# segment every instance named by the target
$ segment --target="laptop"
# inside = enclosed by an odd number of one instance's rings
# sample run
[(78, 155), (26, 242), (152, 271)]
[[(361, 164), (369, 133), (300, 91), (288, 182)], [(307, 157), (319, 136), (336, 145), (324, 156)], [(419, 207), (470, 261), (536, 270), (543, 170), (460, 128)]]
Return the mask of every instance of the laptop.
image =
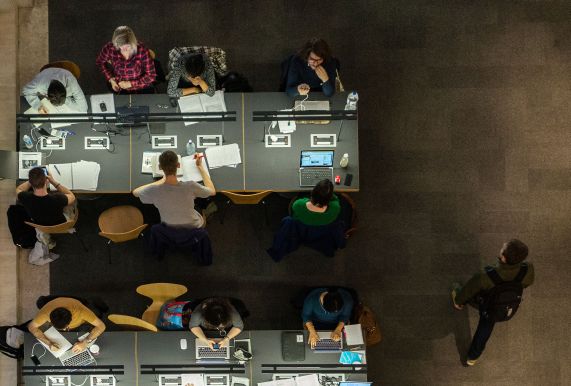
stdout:
[(300, 179), (300, 187), (311, 187), (316, 185), (320, 180), (327, 179), (333, 182), (333, 170), (334, 150), (306, 150), (301, 151), (300, 160), (300, 167), (299, 171)]
[[(312, 110), (325, 111), (330, 112), (330, 105), (328, 100), (320, 101), (316, 100), (312, 101), (295, 100), (293, 111), (303, 111)], [(298, 120), (297, 123), (302, 124), (329, 124), (331, 120)]]
[(74, 353), (71, 349), (73, 346), (58, 330), (53, 327), (51, 327), (43, 333), (49, 340), (57, 344), (60, 348), (54, 351), (50, 350), (48, 346), (44, 342), (40, 341), (39, 342), (58, 359), (59, 359), (63, 366), (86, 366), (96, 362), (94, 358), (88, 349), (86, 349), (78, 353)]
[(320, 339), (312, 350), (317, 353), (337, 353), (343, 351), (343, 340), (341, 339), (337, 341), (331, 340), (331, 331), (318, 331), (317, 333)]
[(230, 359), (230, 348), (227, 346), (220, 347), (219, 349), (211, 349), (209, 345), (198, 339), (196, 339), (195, 342), (196, 360), (219, 361), (224, 361)]
[(116, 107), (117, 121), (117, 126), (140, 126), (138, 125), (147, 126), (146, 119), (149, 113), (149, 106), (120, 106)]

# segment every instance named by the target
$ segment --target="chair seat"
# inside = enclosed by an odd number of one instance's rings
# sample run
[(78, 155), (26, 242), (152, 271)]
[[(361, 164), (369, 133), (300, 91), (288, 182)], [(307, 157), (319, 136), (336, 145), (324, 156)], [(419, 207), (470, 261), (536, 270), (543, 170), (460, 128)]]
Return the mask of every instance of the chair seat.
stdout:
[(25, 221), (26, 224), (35, 228), (44, 233), (49, 234), (54, 234), (71, 233), (70, 231), (75, 225), (78, 219), (79, 212), (76, 208), (74, 218), (60, 224), (50, 226), (46, 226), (37, 224), (31, 222)]
[(43, 71), (44, 69), (51, 68), (61, 68), (69, 71), (73, 74), (76, 79), (79, 79), (81, 72), (79, 66), (75, 63), (71, 61), (64, 60), (62, 61), (58, 61), (50, 63), (47, 64), (42, 67), (40, 71)]
[(107, 238), (116, 243), (136, 239), (139, 235), (148, 225), (144, 223), (143, 216), (139, 209), (133, 206), (127, 205), (122, 206), (118, 206), (105, 210), (99, 217), (98, 222), (101, 236)]
[(153, 283), (139, 286), (136, 290), (138, 293), (151, 299), (153, 302), (142, 315), (142, 319), (152, 324), (156, 323), (159, 314), (162, 306), (168, 301), (176, 298), (186, 293), (189, 290), (184, 285), (168, 283)]
[(158, 332), (158, 328), (154, 325), (143, 320), (138, 318), (126, 315), (116, 314), (110, 314), (108, 317), (109, 320), (114, 323), (121, 326), (125, 329), (131, 331), (147, 331)]
[(263, 199), (272, 193), (272, 191), (268, 190), (254, 193), (236, 193), (228, 191), (220, 191), (224, 195), (236, 205), (256, 205), (263, 201)]

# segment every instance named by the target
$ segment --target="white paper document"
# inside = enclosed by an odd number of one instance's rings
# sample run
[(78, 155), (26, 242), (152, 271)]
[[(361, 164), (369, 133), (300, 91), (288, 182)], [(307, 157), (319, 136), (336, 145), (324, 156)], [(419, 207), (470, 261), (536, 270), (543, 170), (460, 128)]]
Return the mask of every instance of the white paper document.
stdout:
[(86, 161), (81, 160), (77, 162), (64, 164), (51, 164), (47, 166), (54, 179), (69, 189), (95, 191), (98, 185), (98, 179), (101, 168), (98, 162)]
[[(182, 172), (182, 177), (178, 179), (182, 181), (192, 181), (199, 182), (203, 181), (202, 176), (196, 164), (196, 160), (194, 156), (186, 156), (182, 158), (181, 166)], [(209, 169), (204, 159), (203, 161), (204, 169), (209, 176)], [(204, 153), (199, 153), (200, 157)]]
[(364, 344), (362, 329), (360, 324), (352, 324), (350, 325), (345, 325), (344, 328), (345, 338), (347, 345), (360, 345)]
[(19, 169), (19, 178), (27, 180), (29, 171), (31, 169), (38, 166), (41, 166), (42, 154), (41, 152), (19, 152), (19, 163), (18, 161)]
[[(110, 93), (106, 94), (95, 94), (90, 96), (91, 110), (92, 113), (115, 113), (114, 95)], [(101, 107), (101, 103), (105, 103), (106, 111), (102, 111)]]
[(297, 386), (320, 386), (320, 385), (317, 374), (311, 374), (307, 375), (301, 375), (296, 377), (295, 380)]
[(286, 379), (281, 379), (264, 382), (258, 382), (258, 386), (296, 386), (296, 382), (295, 378), (284, 378)]
[(144, 152), (142, 158), (142, 162), (141, 173), (152, 173), (153, 171), (153, 158), (154, 158), (161, 154), (158, 152)]
[(190, 384), (194, 386), (203, 386), (205, 385), (203, 375), (201, 374), (181, 374), (181, 377), (182, 385), (185, 385)]
[(205, 152), (208, 163), (209, 168), (216, 168), (224, 166), (230, 166), (235, 167), (241, 163), (240, 149), (237, 143), (212, 147), (207, 148)]
[[(69, 117), (61, 117), (53, 116), (51, 115), (64, 114), (84, 114), (84, 113), (73, 110), (64, 104), (60, 106), (55, 106), (45, 98), (41, 100), (41, 105), (47, 110), (49, 115), (45, 115), (53, 120), (62, 119), (69, 119)], [(73, 125), (79, 122), (69, 123), (71, 122), (61, 123), (52, 122), (50, 122), (51, 128), (56, 128)], [(31, 108), (24, 112), (24, 114), (38, 114), (38, 110)], [(43, 123), (34, 123), (34, 126), (37, 127)], [(87, 119), (87, 117), (77, 117), (80, 119)], [(31, 118), (32, 121), (36, 118)]]
[[(203, 93), (194, 95), (190, 95), (179, 98), (178, 102), (181, 113), (214, 112), (227, 111), (225, 103), (223, 91), (219, 90), (211, 97)], [(183, 122), (186, 126), (197, 123), (198, 122), (187, 121), (189, 122)], [(192, 117), (188, 116), (187, 118), (191, 119)]]
[(59, 346), (59, 350), (50, 350), (48, 346), (43, 341), (37, 340), (49, 351), (57, 358), (61, 356), (72, 347), (72, 344), (58, 331), (53, 327), (49, 327), (44, 333), (44, 334), (51, 342), (55, 343)]

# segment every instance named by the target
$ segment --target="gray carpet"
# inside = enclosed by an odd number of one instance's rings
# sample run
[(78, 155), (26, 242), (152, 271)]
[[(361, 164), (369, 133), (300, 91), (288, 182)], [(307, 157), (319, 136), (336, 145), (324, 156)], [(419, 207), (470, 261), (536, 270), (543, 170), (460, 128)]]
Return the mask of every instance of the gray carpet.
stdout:
[[(571, 159), (569, 130), (571, 90), (571, 3), (564, 1), (347, 1), (102, 1), (92, 2), (51, 1), (49, 5), (50, 60), (71, 59), (82, 67), (81, 83), (86, 93), (105, 92), (105, 83), (94, 64), (97, 53), (117, 25), (128, 24), (165, 64), (169, 48), (179, 45), (217, 45), (227, 50), (230, 68), (246, 75), (256, 91), (277, 90), (280, 61), (310, 36), (319, 35), (329, 41), (342, 66), (342, 78), (347, 88), (359, 90), (361, 193), (354, 195), (359, 207), (360, 228), (346, 249), (330, 260), (304, 248), (276, 265), (264, 253), (288, 201), (275, 196), (271, 203), (273, 223), (269, 228), (261, 225), (262, 214), (251, 208), (233, 208), (223, 227), (213, 220), (208, 227), (214, 244), (215, 264), (207, 268), (197, 267), (191, 259), (176, 255), (157, 263), (145, 254), (143, 246), (116, 246), (113, 266), (108, 266), (104, 242), (96, 236), (96, 215), (110, 202), (81, 202), (80, 227), (91, 247), (89, 254), (75, 252), (74, 240), (61, 240), (65, 257), (51, 265), (52, 291), (97, 294), (109, 300), (113, 312), (142, 312), (145, 303), (134, 292), (136, 285), (154, 280), (176, 281), (189, 286), (189, 297), (231, 294), (241, 297), (251, 310), (248, 328), (286, 328), (298, 326), (297, 316), (287, 302), (300, 287), (322, 283), (333, 283), (355, 287), (379, 317), (385, 340), (369, 351), (370, 379), (382, 385), (566, 385), (571, 377), (571, 343), (568, 328), (571, 304), (568, 298), (570, 270)], [(537, 272), (537, 283), (526, 292), (524, 303), (514, 320), (497, 326), (482, 359), (475, 368), (462, 368), (459, 359), (466, 350), (477, 319), (474, 311), (453, 312), (447, 291), (452, 280), (466, 280), (478, 267), (494, 262), (503, 241), (516, 236), (528, 243)]]

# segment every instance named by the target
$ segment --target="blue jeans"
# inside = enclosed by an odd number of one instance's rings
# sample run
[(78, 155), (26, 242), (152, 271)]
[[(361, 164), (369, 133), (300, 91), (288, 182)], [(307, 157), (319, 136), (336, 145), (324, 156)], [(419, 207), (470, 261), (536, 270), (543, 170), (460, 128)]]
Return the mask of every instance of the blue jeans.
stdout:
[(484, 350), (487, 342), (491, 335), (496, 321), (491, 320), (487, 318), (480, 312), (480, 317), (478, 325), (471, 344), (469, 349), (467, 357), (472, 360), (478, 359)]

